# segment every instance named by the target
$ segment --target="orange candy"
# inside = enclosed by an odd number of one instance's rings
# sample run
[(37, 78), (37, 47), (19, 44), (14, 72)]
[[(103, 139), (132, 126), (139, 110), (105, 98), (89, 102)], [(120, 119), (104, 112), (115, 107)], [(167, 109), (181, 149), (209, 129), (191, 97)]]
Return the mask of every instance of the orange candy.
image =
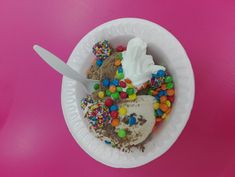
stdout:
[(130, 84), (131, 82), (131, 80), (129, 79), (125, 79), (125, 82)]
[(154, 91), (160, 91), (161, 89), (162, 88), (158, 88)]
[(162, 118), (158, 117), (156, 117), (156, 120), (153, 131), (156, 129), (157, 129), (157, 128), (160, 124), (162, 122)]
[(164, 112), (166, 112), (169, 108), (166, 104), (162, 103), (161, 105), (160, 103), (160, 109)]
[(110, 92), (113, 93), (116, 91), (116, 87), (113, 85), (112, 84), (109, 88)]
[(116, 66), (120, 66), (121, 64), (121, 60), (117, 59), (114, 64)]
[(166, 112), (166, 114), (169, 114), (171, 112), (171, 108), (169, 108)]
[(167, 91), (167, 95), (169, 96), (173, 96), (175, 92), (174, 89), (170, 89), (168, 90)]
[(166, 85), (164, 83), (162, 86), (161, 84), (161, 89), (164, 90), (166, 90)]
[(115, 127), (119, 125), (119, 119), (116, 118), (112, 120), (111, 125)]
[(162, 119), (157, 117), (156, 120), (157, 123), (159, 123), (163, 120)]
[(163, 103), (167, 100), (167, 97), (165, 96), (161, 96), (160, 98), (160, 102)]
[(152, 95), (155, 96), (158, 94), (158, 91), (153, 91)]

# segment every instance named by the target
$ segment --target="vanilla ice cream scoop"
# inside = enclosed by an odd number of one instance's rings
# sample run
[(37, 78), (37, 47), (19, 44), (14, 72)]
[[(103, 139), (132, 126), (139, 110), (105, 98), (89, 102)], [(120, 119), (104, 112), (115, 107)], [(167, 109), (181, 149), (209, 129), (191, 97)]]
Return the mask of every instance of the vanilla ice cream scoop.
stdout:
[(151, 79), (152, 74), (153, 74), (157, 73), (160, 69), (165, 71), (165, 67), (159, 65), (155, 65), (153, 59), (152, 55), (147, 55), (146, 52), (147, 44), (141, 39), (137, 37), (132, 39), (131, 39), (128, 43), (126, 51), (122, 52), (123, 57), (122, 64), (123, 69), (125, 77), (126, 78), (130, 79), (135, 87), (139, 88), (140, 87), (146, 82)]
[[(151, 133), (155, 124), (156, 119), (155, 118), (154, 113), (153, 104), (155, 101), (154, 97), (147, 95), (141, 95), (140, 97), (139, 95), (135, 101), (129, 101), (119, 104), (119, 107), (123, 107), (123, 106), (127, 108), (127, 114), (128, 115), (123, 118), (119, 118), (121, 119), (119, 126), (115, 129), (128, 129), (131, 133), (127, 136), (129, 140), (125, 145), (127, 146), (130, 145), (136, 145), (146, 140), (146, 139)], [(131, 123), (128, 123), (128, 118), (126, 123), (125, 119), (128, 117), (132, 117), (132, 114), (135, 119), (136, 119), (136, 123), (132, 125), (129, 124)]]
[[(89, 103), (85, 106), (83, 112), (85, 116), (89, 121), (89, 125), (90, 129), (94, 134), (98, 138), (107, 143), (108, 142), (122, 149), (128, 149), (128, 147), (137, 145), (144, 142), (149, 136), (151, 134), (156, 121), (154, 113), (153, 105), (155, 101), (154, 97), (147, 95), (139, 95), (135, 101), (125, 100), (119, 103), (117, 107), (125, 107), (127, 111), (125, 115), (120, 115), (119, 118), (120, 121), (118, 127), (112, 127), (110, 124), (104, 128), (96, 128), (92, 126), (94, 121), (96, 121), (93, 111), (94, 109), (99, 108), (99, 111), (94, 111), (97, 112), (96, 117), (103, 116), (106, 112), (105, 107), (102, 108), (102, 102)], [(126, 134), (126, 138), (124, 139), (118, 137), (118, 133), (120, 129), (125, 130)]]

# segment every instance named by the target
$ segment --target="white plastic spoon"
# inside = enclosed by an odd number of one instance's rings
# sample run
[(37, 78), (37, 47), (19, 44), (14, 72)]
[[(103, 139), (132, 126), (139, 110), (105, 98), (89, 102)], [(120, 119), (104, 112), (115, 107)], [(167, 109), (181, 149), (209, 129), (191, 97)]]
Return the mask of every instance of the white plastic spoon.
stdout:
[(59, 58), (47, 50), (43, 48), (38, 45), (34, 45), (33, 48), (40, 57), (55, 70), (61, 74), (72, 79), (77, 81), (83, 84), (88, 94), (91, 94), (94, 90), (93, 88), (94, 84), (99, 83), (99, 81), (97, 80), (88, 79), (81, 75), (76, 71), (70, 67), (70, 66), (65, 63)]

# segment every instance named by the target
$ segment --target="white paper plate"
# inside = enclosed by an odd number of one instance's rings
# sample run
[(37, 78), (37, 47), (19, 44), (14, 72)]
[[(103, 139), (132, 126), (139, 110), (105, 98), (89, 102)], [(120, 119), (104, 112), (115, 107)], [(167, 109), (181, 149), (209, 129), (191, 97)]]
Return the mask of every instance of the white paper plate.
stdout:
[(73, 137), (83, 150), (96, 160), (111, 167), (124, 168), (131, 168), (143, 165), (157, 158), (168, 150), (173, 144), (179, 136), (188, 121), (194, 99), (194, 77), (191, 65), (185, 50), (176, 38), (164, 28), (156, 24), (146, 20), (134, 18), (124, 18), (108, 22), (99, 26), (90, 32), (77, 44), (68, 61), (68, 64), (78, 72), (84, 74), (89, 67), (93, 58), (92, 47), (97, 41), (106, 39), (109, 40), (114, 47), (120, 44), (126, 45), (128, 40), (136, 36), (142, 38), (148, 45), (148, 51), (159, 64), (163, 64), (172, 75), (174, 80), (176, 93), (172, 112), (167, 120), (165, 120), (153, 136), (153, 138), (146, 145), (145, 152), (140, 152), (137, 150), (131, 153), (125, 153), (120, 151), (105, 144), (91, 134), (85, 121), (82, 116), (82, 112), (80, 106), (80, 100), (85, 97), (85, 93), (82, 89), (81, 85), (75, 81), (63, 77), (62, 88), (62, 107), (66, 123)]

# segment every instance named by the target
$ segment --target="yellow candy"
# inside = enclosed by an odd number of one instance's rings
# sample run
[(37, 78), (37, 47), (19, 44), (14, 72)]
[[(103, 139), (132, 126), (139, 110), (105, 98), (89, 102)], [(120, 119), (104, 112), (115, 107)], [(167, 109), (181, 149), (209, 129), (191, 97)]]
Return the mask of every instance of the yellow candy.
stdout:
[(131, 100), (136, 100), (137, 96), (136, 94), (131, 94), (133, 95), (129, 95), (128, 98)]
[(166, 119), (167, 118), (167, 114), (165, 112), (162, 116), (162, 119)]
[(102, 99), (103, 97), (104, 99), (104, 95), (105, 95), (103, 91), (99, 91), (101, 92), (98, 92), (98, 97)]
[(134, 88), (133, 84), (129, 83), (127, 83), (127, 87), (132, 88)]
[(154, 108), (156, 111), (159, 107), (159, 103), (156, 102), (156, 104), (155, 102), (153, 106)]
[(123, 106), (119, 108), (119, 115), (123, 116), (127, 114), (127, 109)]
[(168, 100), (164, 103), (169, 107), (171, 106), (171, 102)]

